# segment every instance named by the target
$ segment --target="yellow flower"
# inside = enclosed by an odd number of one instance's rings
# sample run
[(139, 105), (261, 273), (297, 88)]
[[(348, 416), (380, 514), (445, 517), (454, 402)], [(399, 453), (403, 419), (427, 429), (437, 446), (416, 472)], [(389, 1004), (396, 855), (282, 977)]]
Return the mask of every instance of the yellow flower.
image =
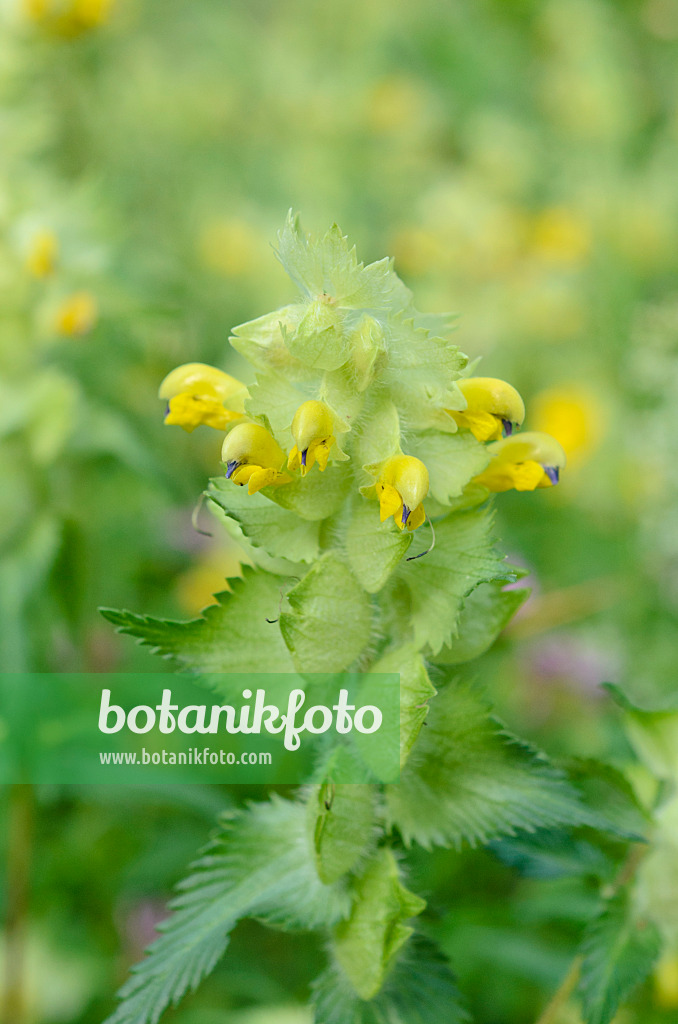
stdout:
[(52, 0), (24, 0), (24, 10), (29, 18), (61, 36), (76, 36), (98, 26), (108, 20), (113, 0), (67, 0), (59, 2)]
[(559, 388), (548, 389), (536, 395), (531, 409), (536, 429), (553, 435), (562, 445), (570, 461), (583, 462), (598, 445), (605, 431), (607, 411), (603, 402), (593, 391), (576, 384)]
[(565, 452), (558, 441), (546, 434), (535, 432), (526, 432), (518, 436), (512, 436), (495, 442), (489, 446), (488, 451), (492, 454), (492, 459), (487, 469), (474, 478), (474, 482), (496, 492), (514, 489), (521, 491), (533, 490), (539, 487), (548, 487), (556, 485), (559, 481), (560, 470), (565, 466), (566, 460)]
[(392, 515), (398, 527), (401, 531), (406, 525), (409, 530), (417, 529), (426, 519), (423, 503), (429, 489), (429, 476), (426, 466), (418, 458), (405, 455), (397, 455), (387, 460), (383, 465), (375, 486), (380, 503), (380, 516), (382, 523)]
[(31, 240), (26, 257), (26, 268), (34, 277), (43, 278), (53, 274), (58, 256), (58, 240), (53, 232), (43, 229), (36, 233)]
[(534, 226), (534, 246), (536, 253), (549, 263), (568, 266), (581, 264), (587, 259), (591, 246), (591, 235), (588, 225), (575, 211), (562, 207), (552, 207), (544, 210), (537, 216)]
[(226, 477), (239, 486), (248, 485), (248, 493), (253, 494), (264, 487), (290, 482), (291, 477), (281, 470), (285, 461), (285, 453), (272, 436), (263, 426), (253, 423), (242, 423), (234, 427), (227, 436), (222, 447), (222, 459), (226, 467)]
[(325, 470), (331, 449), (336, 440), (333, 431), (333, 416), (326, 404), (312, 399), (300, 405), (295, 414), (291, 429), (295, 444), (290, 453), (287, 466), (291, 471), (300, 468), (303, 477), (317, 461), (320, 472)]
[(57, 310), (55, 321), (55, 327), (58, 333), (67, 336), (77, 336), (86, 334), (93, 328), (97, 320), (98, 308), (95, 298), (88, 292), (83, 291), (74, 293), (65, 299)]
[(670, 1009), (678, 1007), (678, 955), (670, 951), (662, 957), (654, 969), (653, 978), (656, 1004), (665, 1009)]
[(495, 378), (473, 377), (458, 381), (458, 386), (467, 401), (467, 408), (462, 411), (447, 410), (449, 414), (462, 429), (469, 429), (479, 441), (497, 440), (504, 436), (509, 436), (522, 425), (525, 415), (524, 403), (519, 393), (510, 384)]
[(165, 423), (180, 425), (189, 433), (202, 424), (223, 430), (231, 423), (242, 418), (244, 414), (244, 401), (248, 394), (246, 387), (239, 381), (217, 368), (201, 363), (189, 363), (177, 367), (164, 378), (159, 389), (159, 397), (168, 401)]

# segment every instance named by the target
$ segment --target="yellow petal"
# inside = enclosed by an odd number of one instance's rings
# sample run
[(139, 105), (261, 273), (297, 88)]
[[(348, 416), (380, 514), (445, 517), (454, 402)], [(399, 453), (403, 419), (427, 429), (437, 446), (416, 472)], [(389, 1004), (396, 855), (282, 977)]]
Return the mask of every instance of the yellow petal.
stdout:
[(481, 474), (474, 481), (495, 492), (501, 492), (513, 489), (520, 491), (535, 490), (546, 475), (541, 465), (534, 461), (529, 460), (521, 463), (506, 463), (498, 461), (490, 466)]
[(411, 512), (408, 518), (407, 526), (410, 531), (415, 530), (425, 522), (426, 516), (423, 505), (421, 504)]
[(301, 454), (295, 444), (289, 454), (287, 465), (289, 470), (293, 471), (299, 469), (301, 465)]
[(179, 394), (169, 400), (169, 410), (164, 422), (168, 425), (179, 425), (188, 432), (192, 432), (197, 426), (204, 424), (223, 431), (229, 423), (242, 418), (241, 414), (225, 409), (219, 400), (208, 396), (202, 396), (194, 394)]
[(492, 413), (481, 411), (467, 411), (460, 414), (465, 422), (464, 424), (473, 434), (478, 441), (486, 441), (497, 440), (502, 437), (502, 419)]
[(251, 495), (263, 488), (273, 483), (279, 474), (272, 468), (251, 467), (253, 471), (249, 477), (248, 486), (248, 493)]
[(380, 503), (380, 520), (383, 522), (391, 516), (395, 517), (397, 523), (402, 527), (399, 521), (402, 515), (403, 503), (398, 491), (391, 484), (378, 484), (377, 487)]
[(314, 448), (313, 454), (320, 471), (324, 471), (327, 465), (331, 448), (334, 443), (335, 439), (332, 435), (317, 444)]

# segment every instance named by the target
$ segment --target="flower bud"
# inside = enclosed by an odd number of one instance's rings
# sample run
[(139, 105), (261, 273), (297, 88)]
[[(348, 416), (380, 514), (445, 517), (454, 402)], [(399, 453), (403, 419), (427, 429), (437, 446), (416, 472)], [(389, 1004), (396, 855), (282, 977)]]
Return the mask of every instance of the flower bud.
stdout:
[(222, 449), (222, 460), (226, 467), (226, 477), (239, 486), (248, 485), (248, 493), (252, 494), (264, 487), (290, 482), (291, 478), (281, 470), (285, 459), (285, 453), (265, 427), (254, 423), (243, 423), (235, 426), (225, 438)]
[(392, 515), (401, 531), (406, 525), (409, 530), (414, 530), (426, 520), (423, 502), (429, 490), (429, 477), (427, 468), (422, 461), (415, 457), (404, 455), (397, 455), (387, 460), (383, 465), (375, 486), (380, 503), (380, 516), (382, 523)]
[(473, 481), (493, 491), (498, 492), (514, 489), (521, 491), (533, 490), (539, 487), (555, 486), (559, 481), (560, 470), (566, 465), (566, 456), (562, 447), (556, 439), (547, 434), (536, 432), (526, 432), (518, 436), (511, 436), (490, 445), (488, 449), (492, 457), (490, 465)]
[(189, 363), (177, 367), (164, 378), (159, 389), (159, 397), (168, 401), (165, 423), (180, 425), (189, 433), (201, 424), (223, 430), (231, 423), (242, 418), (244, 414), (244, 401), (248, 394), (246, 387), (239, 381), (217, 368), (201, 363)]
[(459, 388), (467, 402), (467, 408), (462, 411), (447, 410), (449, 414), (462, 429), (469, 429), (479, 441), (498, 440), (503, 436), (510, 436), (514, 430), (521, 426), (525, 417), (525, 409), (523, 401), (516, 389), (506, 382), (495, 378), (469, 377), (457, 382)]

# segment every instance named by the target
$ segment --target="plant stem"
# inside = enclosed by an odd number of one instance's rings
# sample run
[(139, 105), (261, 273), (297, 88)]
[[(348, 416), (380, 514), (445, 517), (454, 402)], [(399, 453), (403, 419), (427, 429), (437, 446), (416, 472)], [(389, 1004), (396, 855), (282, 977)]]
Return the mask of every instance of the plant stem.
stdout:
[(3, 1001), (0, 1010), (0, 1020), (7, 1024), (25, 1024), (27, 1011), (25, 999), (25, 950), (29, 896), (30, 869), (33, 834), (34, 804), (34, 791), (32, 786), (15, 784), (9, 787), (8, 800), (7, 900), (5, 932), (5, 960)]
[(538, 1019), (537, 1024), (554, 1024), (557, 1018), (558, 1012), (567, 1001), (574, 990), (579, 980), (581, 966), (582, 960), (581, 956), (577, 956), (572, 963), (564, 979), (541, 1015)]

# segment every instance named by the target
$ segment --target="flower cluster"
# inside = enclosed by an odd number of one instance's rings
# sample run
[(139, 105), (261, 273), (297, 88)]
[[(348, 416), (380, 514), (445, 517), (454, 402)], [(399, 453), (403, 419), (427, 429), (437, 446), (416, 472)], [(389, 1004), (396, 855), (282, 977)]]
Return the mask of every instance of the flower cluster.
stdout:
[[(304, 280), (305, 300), (237, 328), (231, 343), (260, 371), (251, 389), (218, 368), (199, 363), (186, 364), (171, 371), (160, 386), (159, 397), (167, 402), (166, 423), (179, 425), (189, 432), (202, 424), (227, 432), (221, 451), (227, 479), (253, 493), (263, 490), (274, 501), (281, 500), (274, 489), (289, 487), (296, 493), (311, 472), (324, 473), (329, 465), (351, 462), (349, 470), (363, 496), (378, 500), (381, 522), (392, 519), (399, 530), (414, 531), (426, 521), (425, 499), (435, 516), (449, 508), (475, 505), (493, 491), (528, 490), (556, 485), (566, 457), (556, 439), (536, 432), (517, 433), (526, 417), (522, 396), (509, 384), (495, 378), (464, 376), (467, 358), (444, 338), (436, 336), (408, 304), (408, 292), (382, 260), (376, 296), (371, 298), (364, 283), (360, 302), (332, 282)], [(368, 274), (351, 253), (344, 254), (344, 290), (356, 285), (351, 273)], [(462, 454), (477, 471), (450, 487), (448, 477)], [(280, 236), (283, 249), (294, 250), (301, 242), (295, 224)], [(384, 292), (395, 307), (376, 310), (377, 297), (384, 307)]]

